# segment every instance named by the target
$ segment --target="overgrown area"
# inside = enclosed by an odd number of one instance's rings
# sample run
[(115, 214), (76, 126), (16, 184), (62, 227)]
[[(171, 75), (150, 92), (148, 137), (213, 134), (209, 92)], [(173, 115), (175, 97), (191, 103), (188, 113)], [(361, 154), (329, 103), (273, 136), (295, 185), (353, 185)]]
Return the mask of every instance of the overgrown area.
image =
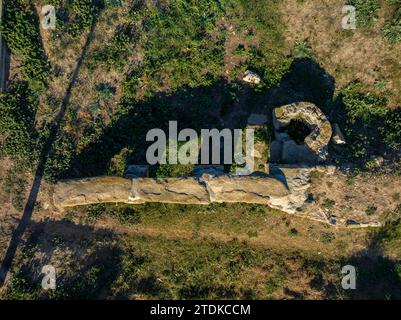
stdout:
[[(124, 176), (128, 164), (146, 164), (146, 132), (157, 127), (167, 132), (169, 121), (178, 121), (178, 129), (245, 128), (250, 113), (271, 115), (273, 108), (293, 102), (309, 101), (321, 108), (332, 123), (337, 123), (345, 137), (346, 145), (330, 145), (328, 163), (348, 168), (347, 185), (366, 190), (354, 185), (357, 175), (398, 178), (401, 172), (401, 87), (399, 65), (401, 33), (401, 0), (349, 0), (357, 8), (357, 30), (340, 30), (342, 1), (234, 0), (60, 0), (42, 1), (8, 0), (0, 32), (11, 52), (10, 73), (6, 91), (0, 94), (0, 198), (6, 203), (0, 210), (0, 219), (10, 214), (18, 216), (25, 206), (27, 191), (39, 162), (44, 168), (41, 188), (49, 188), (62, 179), (107, 175)], [(35, 202), (33, 219), (12, 271), (12, 279), (2, 298), (17, 299), (122, 298), (205, 299), (233, 299), (400, 298), (400, 210), (381, 212), (386, 203), (371, 204), (376, 195), (372, 192), (362, 211), (366, 216), (380, 216), (385, 225), (376, 231), (338, 230), (318, 223), (294, 219), (262, 206), (221, 204), (202, 207), (164, 204), (126, 205), (96, 205), (71, 209), (58, 221), (39, 201)], [(165, 164), (149, 168), (151, 177), (176, 177), (192, 175), (193, 166)], [(40, 286), (41, 266), (49, 263), (47, 256), (59, 271), (59, 285), (56, 291), (43, 291)], [(341, 289), (341, 267), (347, 264), (356, 265), (361, 289), (351, 294)], [(349, 199), (335, 199), (329, 192), (312, 195), (324, 213), (336, 206), (350, 211)], [(46, 4), (55, 5), (57, 12), (56, 30), (45, 30), (40, 26), (41, 7)], [(302, 142), (309, 132), (302, 124), (296, 123), (288, 130)], [(257, 142), (270, 143), (273, 135), (271, 122), (265, 131), (255, 132)], [(247, 69), (257, 73), (261, 80), (258, 85), (242, 81)], [(386, 191), (392, 205), (400, 203), (401, 190)], [(59, 124), (59, 128), (52, 137), (52, 129)]]

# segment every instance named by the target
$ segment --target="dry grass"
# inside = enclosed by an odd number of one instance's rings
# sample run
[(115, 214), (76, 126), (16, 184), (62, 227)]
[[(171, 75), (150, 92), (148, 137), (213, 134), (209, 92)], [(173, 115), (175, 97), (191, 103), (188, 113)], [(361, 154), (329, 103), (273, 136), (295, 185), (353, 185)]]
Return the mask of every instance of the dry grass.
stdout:
[(384, 40), (381, 31), (388, 13), (387, 7), (380, 11), (380, 16), (371, 29), (342, 30), (341, 23), (343, 16), (341, 7), (345, 4), (345, 0), (327, 0), (319, 1), (307, 0), (302, 2), (290, 0), (282, 1), (281, 10), (286, 27), (285, 36), (287, 49), (290, 53), (296, 41), (307, 41), (311, 47), (316, 59), (326, 71), (335, 78), (337, 88), (345, 87), (349, 82), (357, 79), (361, 81), (366, 90), (373, 92), (377, 91), (374, 86), (375, 82), (382, 80), (386, 80), (389, 93), (389, 105), (392, 109), (401, 105), (401, 44), (391, 45)]

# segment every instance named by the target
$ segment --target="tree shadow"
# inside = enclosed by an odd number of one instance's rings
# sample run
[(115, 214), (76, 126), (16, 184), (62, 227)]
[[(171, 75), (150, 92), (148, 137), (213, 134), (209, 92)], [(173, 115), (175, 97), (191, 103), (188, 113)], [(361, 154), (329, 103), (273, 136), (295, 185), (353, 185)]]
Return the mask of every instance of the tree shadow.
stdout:
[(341, 278), (339, 278), (337, 283), (330, 282), (325, 284), (317, 278), (313, 279), (316, 289), (323, 290), (326, 299), (338, 299), (339, 296), (344, 299), (359, 300), (376, 300), (401, 299), (401, 260), (393, 259), (385, 255), (382, 248), (382, 241), (388, 231), (386, 227), (382, 227), (379, 231), (374, 234), (371, 239), (368, 247), (352, 256), (336, 262), (338, 274), (341, 277), (347, 274), (341, 274), (342, 267), (349, 265), (355, 267), (356, 273), (356, 289), (343, 290), (341, 286)]
[(34, 178), (22, 215), (21, 219), (17, 227), (13, 233), (8, 247), (0, 268), (0, 287), (3, 285), (14, 258), (15, 254), (24, 232), (31, 219), (34, 208), (42, 181), (46, 163), (52, 149), (53, 144), (56, 140), (70, 100), (72, 90), (77, 80), (82, 63), (92, 39), (97, 21), (96, 16), (92, 24), (87, 38), (85, 42), (79, 59), (73, 72), (64, 97), (60, 109), (55, 117), (49, 133), (48, 137), (44, 143), (40, 152), (37, 166), (35, 171)]
[[(22, 296), (29, 295), (31, 299), (54, 299), (58, 300), (79, 299), (127, 299), (133, 294), (142, 294), (155, 297), (169, 297), (168, 292), (163, 285), (157, 279), (156, 275), (150, 272), (143, 275), (138, 271), (150, 258), (132, 248), (120, 247), (120, 237), (111, 230), (79, 224), (66, 220), (57, 221), (51, 220), (47, 220), (39, 222), (32, 222), (27, 231), (29, 236), (24, 243), (22, 255), (19, 259), (22, 264), (14, 269), (13, 280), (5, 292), (5, 298), (14, 299)], [(56, 289), (47, 291), (41, 289), (41, 282), (44, 276), (41, 272), (44, 265), (52, 265), (53, 259), (56, 270)]]
[(149, 130), (159, 128), (168, 133), (168, 121), (177, 121), (178, 129), (191, 128), (195, 130), (200, 134), (201, 129), (221, 128), (237, 129), (246, 127), (248, 115), (252, 112), (264, 112), (271, 119), (272, 110), (276, 107), (285, 104), (302, 101), (310, 101), (325, 110), (332, 100), (335, 86), (334, 79), (330, 76), (315, 62), (309, 59), (295, 60), (287, 74), (278, 85), (260, 92), (238, 82), (229, 83), (224, 79), (220, 79), (208, 87), (199, 87), (195, 88), (183, 87), (172, 93), (158, 93), (144, 102), (125, 99), (120, 103), (122, 112), (116, 121), (104, 129), (100, 138), (95, 142), (90, 144), (72, 159), (70, 171), (59, 174), (59, 178), (74, 178), (107, 174), (107, 170), (113, 157), (124, 148), (134, 151), (128, 160), (128, 164), (147, 164), (145, 155), (147, 147), (150, 143), (146, 143), (146, 135)]

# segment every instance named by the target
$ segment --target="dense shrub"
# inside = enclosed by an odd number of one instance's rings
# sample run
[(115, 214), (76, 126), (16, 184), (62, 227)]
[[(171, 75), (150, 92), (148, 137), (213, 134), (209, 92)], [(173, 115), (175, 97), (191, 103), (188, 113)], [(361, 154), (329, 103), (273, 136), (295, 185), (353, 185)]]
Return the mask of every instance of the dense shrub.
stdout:
[(10, 87), (8, 92), (0, 94), (0, 136), (4, 138), (0, 143), (2, 155), (7, 155), (13, 158), (28, 161), (32, 160), (35, 156), (36, 133), (35, 128), (35, 114), (37, 106), (37, 100), (28, 87), (26, 83), (16, 83)]
[(50, 67), (41, 44), (40, 36), (37, 27), (37, 21), (32, 10), (25, 5), (21, 0), (17, 0), (7, 3), (0, 31), (12, 53), (22, 60), (21, 71), (23, 77), (30, 85), (34, 89), (43, 89), (48, 79)]
[(382, 131), (385, 141), (389, 148), (393, 150), (396, 150), (401, 148), (401, 110), (400, 108), (398, 109), (393, 111), (389, 113), (385, 121), (385, 125)]
[(87, 65), (89, 69), (93, 69), (99, 65), (104, 65), (108, 70), (117, 68), (122, 69), (127, 63), (127, 57), (133, 53), (132, 39), (139, 37), (137, 30), (129, 25), (123, 25), (118, 27), (116, 32), (110, 41), (103, 47), (93, 53), (88, 59)]
[(45, 179), (51, 182), (55, 182), (65, 176), (67, 172), (70, 168), (70, 164), (72, 160), (75, 155), (76, 142), (74, 138), (71, 134), (61, 132), (58, 135), (55, 141), (52, 145), (52, 149), (46, 162), (45, 167), (44, 175)]
[(69, 11), (73, 17), (71, 23), (67, 26), (67, 31), (71, 36), (76, 37), (80, 36), (85, 30), (92, 25), (95, 15), (96, 11), (96, 7), (94, 5), (92, 0), (72, 0), (71, 4), (69, 8)]
[(186, 85), (193, 87), (209, 85), (222, 73), (224, 50), (224, 39), (212, 39), (211, 32), (215, 27), (216, 20), (224, 15), (224, 10), (220, 2), (208, 0), (200, 1), (196, 3), (182, 0), (167, 1), (160, 9), (151, 5), (144, 14), (143, 28), (145, 32), (144, 44), (145, 52), (145, 71), (149, 78), (150, 83), (157, 91), (160, 86), (168, 85), (173, 89)]
[(361, 89), (361, 83), (355, 82), (347, 86), (343, 92), (343, 100), (347, 113), (348, 117), (352, 123), (360, 119), (366, 122), (370, 122), (375, 121), (378, 117), (382, 117), (386, 115), (388, 111), (386, 104), (387, 102), (385, 98), (376, 96), (369, 94), (363, 93)]
[(378, 17), (378, 12), (380, 8), (380, 4), (379, 0), (350, 0), (348, 5), (353, 5), (356, 9), (356, 15), (357, 25), (362, 27), (366, 27), (371, 25), (374, 20)]
[(126, 0), (103, 0), (103, 3), (106, 8), (109, 7), (118, 7), (122, 6), (125, 1)]
[(360, 83), (354, 82), (342, 90), (341, 95), (343, 105), (345, 113), (342, 120), (348, 142), (348, 147), (351, 152), (347, 154), (347, 157), (363, 159), (367, 161), (370, 156), (382, 154), (388, 151), (393, 151), (398, 149), (401, 145), (401, 109), (391, 110), (387, 107), (387, 103), (386, 99), (363, 91)]

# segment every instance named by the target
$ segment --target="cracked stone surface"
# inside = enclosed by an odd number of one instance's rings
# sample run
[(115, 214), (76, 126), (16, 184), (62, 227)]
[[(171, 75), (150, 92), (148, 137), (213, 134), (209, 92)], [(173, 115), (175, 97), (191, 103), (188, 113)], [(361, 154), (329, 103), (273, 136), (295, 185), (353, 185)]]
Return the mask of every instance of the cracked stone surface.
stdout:
[(117, 177), (97, 177), (95, 178), (90, 178), (64, 181), (58, 184), (54, 187), (53, 200), (54, 204), (59, 207), (67, 207), (99, 203), (118, 202), (126, 202), (131, 194), (131, 180)]
[(269, 204), (271, 197), (278, 196), (288, 195), (289, 191), (282, 182), (270, 176), (265, 175), (263, 176), (238, 176), (224, 175), (226, 176), (210, 177), (206, 176), (202, 177), (202, 181), (204, 181), (210, 194), (211, 202), (237, 202), (248, 203)]
[(129, 198), (129, 202), (133, 203), (156, 202), (171, 203), (194, 204), (210, 204), (209, 195), (205, 186), (199, 182), (199, 180), (195, 178), (179, 178), (157, 179), (141, 178), (132, 180), (132, 194)]
[[(297, 102), (277, 108), (273, 111), (273, 120), (276, 131), (276, 139), (282, 146), (278, 149), (281, 154), (277, 158), (279, 163), (312, 163), (326, 161), (328, 153), (327, 149), (332, 135), (332, 128), (330, 122), (319, 108), (313, 104), (308, 102)], [(292, 120), (300, 120), (306, 124), (311, 132), (305, 139), (302, 144), (297, 144), (288, 137), (283, 139), (280, 132), (288, 126)]]

